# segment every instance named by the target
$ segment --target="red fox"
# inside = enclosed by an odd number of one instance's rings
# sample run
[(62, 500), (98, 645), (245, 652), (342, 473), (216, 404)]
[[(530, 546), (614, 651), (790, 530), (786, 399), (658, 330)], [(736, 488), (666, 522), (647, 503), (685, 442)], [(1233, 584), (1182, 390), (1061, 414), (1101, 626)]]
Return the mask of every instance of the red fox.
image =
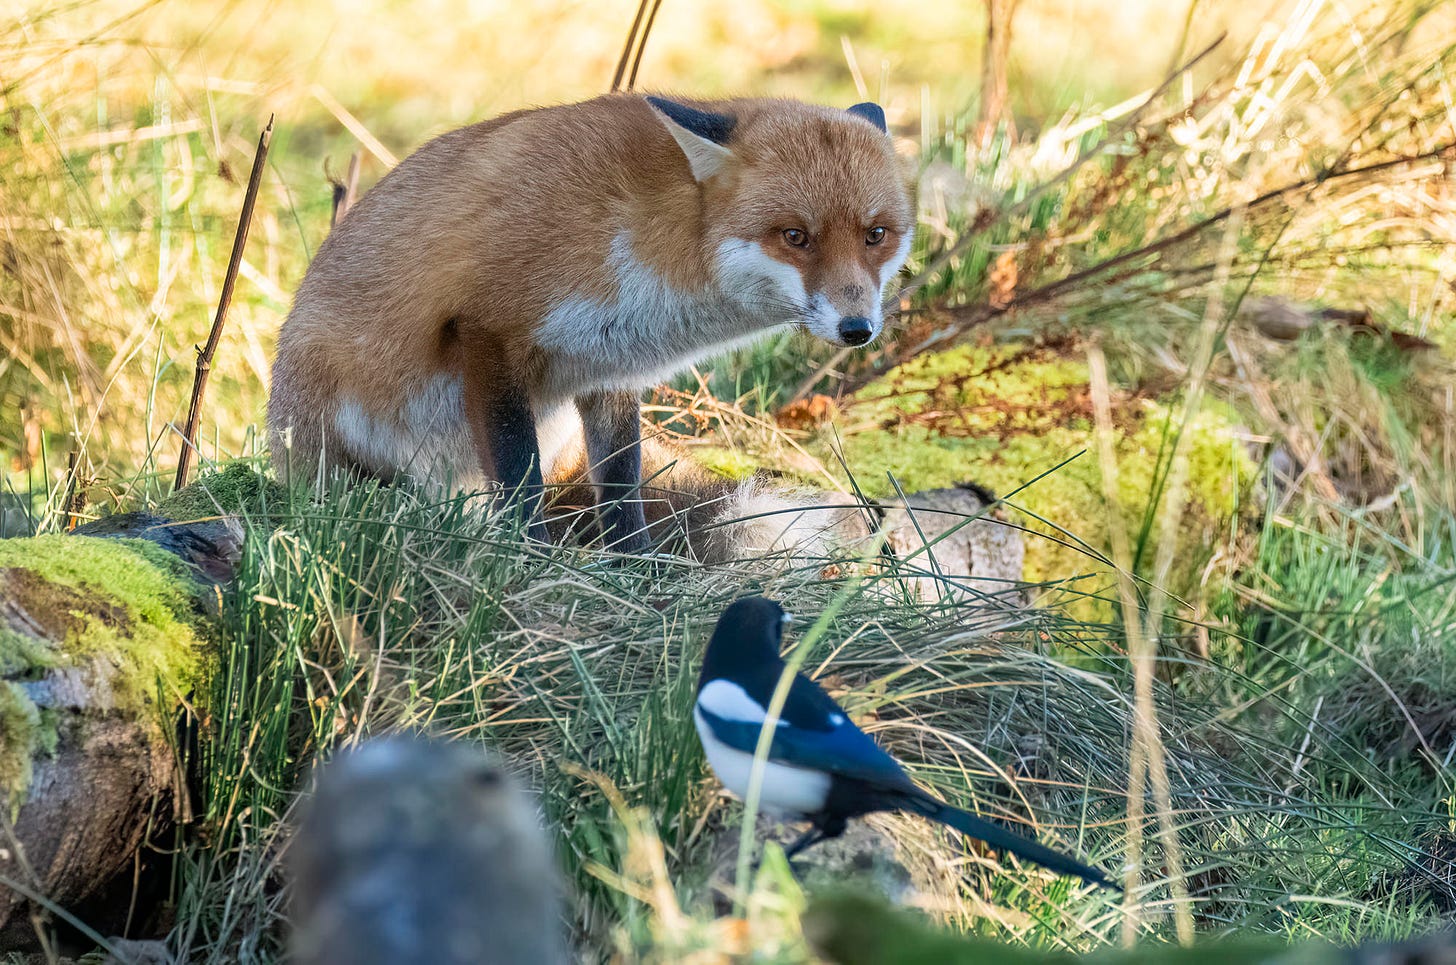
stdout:
[(837, 345), (862, 346), (880, 334), (884, 290), (906, 261), (916, 220), (909, 180), (875, 103), (837, 109), (768, 98), (688, 102), (617, 93), (582, 103), (516, 112), (441, 136), (419, 149), (363, 197), (319, 248), (280, 334), (267, 422), (275, 458), (288, 476), (310, 475), (322, 464), (386, 478), (408, 476), (469, 488), (489, 480), (525, 499), (533, 538), (548, 539), (540, 508), (544, 480), (559, 479), (572, 437), (581, 435), (607, 543), (635, 552), (648, 543), (641, 487), (639, 393), (700, 359), (794, 325)]

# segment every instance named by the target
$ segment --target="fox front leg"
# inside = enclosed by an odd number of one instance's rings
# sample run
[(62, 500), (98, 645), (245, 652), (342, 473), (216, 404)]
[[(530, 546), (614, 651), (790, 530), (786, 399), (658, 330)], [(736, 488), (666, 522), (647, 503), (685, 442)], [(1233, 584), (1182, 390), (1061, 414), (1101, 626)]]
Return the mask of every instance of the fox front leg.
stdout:
[(594, 392), (577, 398), (576, 403), (583, 424), (590, 474), (597, 497), (605, 544), (617, 550), (630, 553), (640, 552), (650, 545), (641, 493), (641, 448), (639, 400), (635, 392)]
[(485, 386), (467, 385), (467, 393), (470, 421), (477, 448), (482, 453), (482, 465), (493, 465), (495, 479), (502, 485), (507, 498), (518, 502), (527, 520), (527, 535), (534, 540), (549, 544), (549, 535), (543, 520), (543, 502), (544, 488), (541, 467), (541, 457), (534, 414), (525, 391), (486, 391)]

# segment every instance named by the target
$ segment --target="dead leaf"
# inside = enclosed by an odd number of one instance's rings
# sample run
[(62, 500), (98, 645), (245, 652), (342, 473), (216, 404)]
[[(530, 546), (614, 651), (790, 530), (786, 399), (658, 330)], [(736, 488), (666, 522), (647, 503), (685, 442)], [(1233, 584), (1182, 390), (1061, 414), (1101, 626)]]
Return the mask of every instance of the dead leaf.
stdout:
[(838, 412), (838, 407), (828, 395), (815, 394), (806, 398), (789, 403), (776, 413), (776, 422), (781, 428), (808, 430), (830, 421)]
[(996, 259), (989, 273), (989, 286), (988, 302), (991, 307), (999, 310), (1007, 308), (1014, 300), (1018, 281), (1018, 271), (1013, 251), (1008, 250), (1001, 253)]

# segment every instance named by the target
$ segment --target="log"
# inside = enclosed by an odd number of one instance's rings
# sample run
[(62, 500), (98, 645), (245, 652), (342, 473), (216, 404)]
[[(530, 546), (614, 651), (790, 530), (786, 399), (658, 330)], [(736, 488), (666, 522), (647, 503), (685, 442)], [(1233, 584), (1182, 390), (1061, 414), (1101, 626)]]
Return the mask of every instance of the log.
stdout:
[(961, 602), (984, 605), (1021, 606), (1025, 599), (1021, 584), (1025, 552), (1021, 530), (1008, 524), (995, 506), (995, 496), (978, 486), (969, 483), (950, 488), (924, 491), (906, 496), (904, 500), (885, 504), (885, 516), (881, 524), (887, 548), (904, 564), (901, 575), (920, 599), (927, 602)]
[(0, 540), (0, 950), (35, 943), (31, 914), (48, 904), (64, 909), (102, 891), (122, 872), (129, 873), (149, 833), (155, 839), (171, 828), (175, 812), (187, 806), (176, 750), (178, 729), (194, 684), (207, 671), (207, 640), (218, 597), (215, 586), (232, 578), (241, 550), (243, 528), (233, 513), (258, 511), (282, 499), (282, 490), (245, 464), (234, 464), (168, 497), (151, 512), (119, 513), (79, 527), (70, 534)]
[(173, 746), (180, 705), (205, 667), (196, 582), (186, 564), (149, 541), (67, 535), (0, 540), (0, 946), (33, 940), (27, 896), (39, 895), (63, 907), (86, 899), (130, 866), (148, 830), (167, 826), (179, 778)]

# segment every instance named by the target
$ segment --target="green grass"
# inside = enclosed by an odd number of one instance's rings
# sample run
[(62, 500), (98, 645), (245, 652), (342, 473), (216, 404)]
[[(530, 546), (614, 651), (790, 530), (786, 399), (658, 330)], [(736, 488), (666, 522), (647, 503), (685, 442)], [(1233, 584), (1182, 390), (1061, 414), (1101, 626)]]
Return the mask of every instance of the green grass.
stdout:
[[(645, 899), (643, 849), (661, 848), (674, 900), (693, 925), (670, 940), (689, 944), (713, 940), (714, 882), (730, 881), (740, 807), (716, 796), (688, 716), (700, 651), (719, 608), (749, 587), (773, 594), (799, 613), (817, 614), (842, 587), (804, 571), (766, 578), (670, 563), (608, 566), (584, 551), (525, 552), (510, 528), (456, 500), (430, 503), (402, 489), (362, 488), (253, 509), (281, 516), (281, 526), (250, 538), (237, 585), (225, 595), (225, 663), (203, 699), (201, 818), (178, 864), (176, 946), (197, 961), (270, 961), (282, 933), (275, 844), (313, 756), (368, 734), (415, 727), (492, 745), (518, 766), (537, 790), (574, 892), (573, 919), (578, 940), (635, 957), (661, 954), (670, 917)], [(1268, 686), (1233, 662), (1213, 662), (1158, 690), (1178, 822), (1201, 927), (1345, 939), (1406, 936), (1432, 926), (1439, 868), (1415, 879), (1425, 836), (1448, 821), (1445, 785), (1369, 758), (1363, 745), (1315, 714), (1303, 689)], [(1103, 647), (1111, 628), (1076, 624), (1048, 612), (1018, 625), (967, 607), (939, 612), (887, 601), (889, 573), (852, 595), (805, 666), (835, 675), (842, 702), (936, 791), (962, 805), (1024, 821), (1111, 868), (1120, 862), (1132, 682), (1125, 667)], [(1113, 938), (1120, 918), (1114, 899), (1028, 869), (1000, 868), (969, 856), (955, 838), (908, 817), (888, 820), (918, 888), (945, 903), (951, 923), (976, 934), (1041, 947), (1091, 949)], [(805, 960), (790, 914), (755, 923), (757, 940), (781, 945), (780, 961)], [(1168, 897), (1155, 854), (1136, 898), (1151, 914), (1150, 937)], [(962, 903), (967, 892), (1003, 910), (999, 922)], [(1080, 648), (1091, 662), (1078, 669), (1059, 658)], [(758, 889), (798, 889), (771, 876)]]

